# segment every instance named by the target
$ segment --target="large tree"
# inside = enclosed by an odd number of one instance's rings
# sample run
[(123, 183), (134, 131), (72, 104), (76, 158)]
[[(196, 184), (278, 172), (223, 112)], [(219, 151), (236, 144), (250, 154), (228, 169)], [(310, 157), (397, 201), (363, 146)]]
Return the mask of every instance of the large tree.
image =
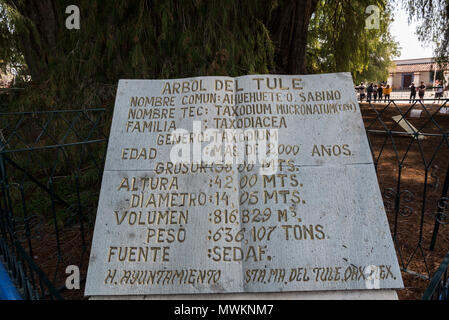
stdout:
[[(319, 0), (236, 0), (232, 1), (176, 0), (153, 1), (149, 0), (78, 0), (0, 0), (0, 4), (6, 8), (13, 27), (7, 40), (13, 39), (24, 56), (31, 78), (40, 83), (45, 82), (48, 95), (60, 97), (66, 95), (66, 100), (80, 103), (79, 99), (72, 99), (77, 87), (82, 90), (99, 83), (114, 85), (119, 78), (164, 78), (206, 75), (228, 75), (233, 76), (251, 73), (266, 73), (275, 72), (295, 74), (306, 73), (306, 51), (308, 23)], [(65, 27), (66, 7), (73, 4), (78, 5), (81, 11), (81, 30), (69, 30)], [(91, 95), (83, 93), (83, 97), (93, 99)]]
[[(152, 76), (163, 76), (167, 73), (186, 74), (205, 74), (217, 72), (239, 74), (238, 67), (248, 72), (256, 71), (265, 72), (274, 67), (271, 63), (274, 57), (277, 63), (276, 69), (281, 70), (286, 73), (306, 73), (305, 63), (308, 23), (318, 0), (284, 0), (279, 2), (270, 0), (222, 1), (151, 1), (147, 0), (127, 1), (79, 1), (78, 5), (82, 11), (82, 26), (79, 32), (69, 31), (64, 26), (65, 16), (65, 8), (74, 2), (61, 0), (1, 0), (11, 10), (23, 53), (32, 75), (37, 79), (41, 78), (48, 67), (65, 59), (68, 54), (85, 62), (95, 57), (95, 53), (106, 53), (108, 62), (128, 62), (133, 59), (140, 60), (140, 68), (147, 69)], [(225, 62), (230, 62), (223, 70), (214, 70)], [(142, 55), (155, 62), (143, 60)], [(92, 57), (87, 56), (91, 51)], [(156, 67), (165, 67), (160, 70)]]
[[(8, 15), (7, 37), (0, 37), (0, 47), (16, 47), (16, 51), (22, 54), (34, 82), (42, 85), (45, 90), (32, 90), (38, 97), (26, 97), (32, 104), (77, 106), (98, 104), (113, 98), (114, 86), (119, 78), (169, 78), (205, 75), (226, 75), (233, 76), (256, 73), (300, 74), (322, 72), (351, 71), (356, 79), (362, 78), (379, 77), (386, 73), (395, 49), (388, 32), (389, 17), (384, 0), (363, 0), (359, 1), (337, 0), (244, 0), (223, 1), (213, 0), (135, 0), (131, 1), (125, 0), (0, 0), (0, 12)], [(380, 6), (384, 11), (380, 30), (365, 30), (366, 7), (372, 4)], [(81, 30), (69, 30), (65, 27), (66, 7), (73, 4), (81, 8)], [(0, 28), (6, 24), (0, 20)]]

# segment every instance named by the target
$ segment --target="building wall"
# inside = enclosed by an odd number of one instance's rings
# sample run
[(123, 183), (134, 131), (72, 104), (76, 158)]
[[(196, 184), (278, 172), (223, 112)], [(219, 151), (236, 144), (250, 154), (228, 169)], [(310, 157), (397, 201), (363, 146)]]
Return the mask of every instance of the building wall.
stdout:
[[(430, 79), (431, 75), (431, 71), (425, 71), (423, 72), (418, 72), (414, 73), (413, 79), (412, 82), (416, 85), (420, 84), (421, 81), (425, 81), (423, 82), (428, 86), (434, 85), (433, 84), (433, 79)], [(403, 81), (402, 83), (403, 74), (410, 74), (408, 73), (395, 73), (390, 76), (391, 78), (391, 82), (392, 88), (397, 90), (402, 89)]]
[[(419, 85), (422, 80), (427, 86), (434, 86), (433, 79), (431, 70), (438, 68), (437, 64), (435, 62), (435, 58), (428, 58), (415, 59), (397, 60), (393, 62), (397, 65), (390, 70), (390, 75), (388, 81), (391, 86), (396, 90), (403, 89), (403, 75), (407, 74), (409, 75), (413, 75), (412, 81), (415, 85)], [(444, 71), (444, 76), (446, 80), (446, 84), (449, 84), (449, 70)], [(419, 71), (421, 70), (429, 70), (427, 71)]]
[(427, 71), (425, 72), (420, 72), (420, 81), (425, 81), (423, 82), (427, 85), (432, 85), (433, 83), (433, 78), (431, 81), (430, 78), (431, 72)]
[(393, 75), (392, 84), (392, 88), (395, 89), (400, 89), (402, 85), (402, 74), (395, 74)]

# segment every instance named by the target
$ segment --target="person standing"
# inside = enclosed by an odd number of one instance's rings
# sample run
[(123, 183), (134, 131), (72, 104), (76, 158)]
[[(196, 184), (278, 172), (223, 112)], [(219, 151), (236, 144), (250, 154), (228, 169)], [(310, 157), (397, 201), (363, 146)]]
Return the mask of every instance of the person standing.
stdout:
[(378, 92), (378, 88), (376, 83), (373, 88), (373, 99), (375, 103), (377, 100)]
[(389, 102), (390, 100), (390, 95), (392, 91), (392, 87), (391, 89), (390, 85), (387, 85), (385, 89), (384, 87), (384, 90), (383, 90), (385, 102), (387, 101), (387, 98)]
[(373, 84), (374, 83), (370, 83), (367, 89), (367, 102), (370, 103), (371, 103), (371, 101), (374, 89)]
[(410, 103), (415, 102), (416, 96), (416, 88), (414, 84), (415, 83), (412, 83), (409, 88), (410, 88), (410, 99), (409, 97)]
[(383, 91), (383, 86), (381, 82), (378, 87), (378, 99), (380, 103), (382, 101)]
[(363, 82), (362, 82), (358, 88), (359, 88), (360, 103), (361, 102), (363, 102), (363, 100), (365, 97), (365, 90), (366, 88)]
[[(437, 89), (437, 90), (435, 94), (435, 99), (439, 100), (437, 101), (439, 102), (441, 98), (443, 98), (444, 91), (444, 87), (443, 86), (442, 81), (438, 81), (437, 79), (438, 83), (436, 87)], [(435, 104), (435, 101), (434, 102)]]
[(418, 88), (418, 92), (420, 101), (423, 102), (424, 102), (424, 97), (426, 89), (426, 87), (423, 81), (421, 81), (421, 83), (419, 87)]

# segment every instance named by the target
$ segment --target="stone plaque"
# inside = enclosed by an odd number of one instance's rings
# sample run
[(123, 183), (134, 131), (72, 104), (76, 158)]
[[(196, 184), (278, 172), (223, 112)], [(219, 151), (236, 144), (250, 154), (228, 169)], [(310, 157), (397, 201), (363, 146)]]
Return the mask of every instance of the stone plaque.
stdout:
[(121, 80), (118, 88), (94, 233), (85, 292), (86, 296), (313, 291), (403, 288), (402, 280), (360, 112), (350, 73), (300, 76), (252, 75), (235, 78), (225, 77), (204, 77), (168, 80)]

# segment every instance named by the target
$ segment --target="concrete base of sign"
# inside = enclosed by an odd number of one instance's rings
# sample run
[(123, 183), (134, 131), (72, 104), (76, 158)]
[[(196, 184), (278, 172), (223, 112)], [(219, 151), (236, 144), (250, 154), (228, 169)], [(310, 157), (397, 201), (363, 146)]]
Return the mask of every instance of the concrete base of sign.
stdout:
[(323, 291), (301, 292), (285, 292), (263, 293), (246, 293), (224, 294), (174, 295), (158, 295), (136, 296), (94, 296), (89, 299), (92, 300), (399, 300), (395, 290), (349, 290), (347, 291)]

